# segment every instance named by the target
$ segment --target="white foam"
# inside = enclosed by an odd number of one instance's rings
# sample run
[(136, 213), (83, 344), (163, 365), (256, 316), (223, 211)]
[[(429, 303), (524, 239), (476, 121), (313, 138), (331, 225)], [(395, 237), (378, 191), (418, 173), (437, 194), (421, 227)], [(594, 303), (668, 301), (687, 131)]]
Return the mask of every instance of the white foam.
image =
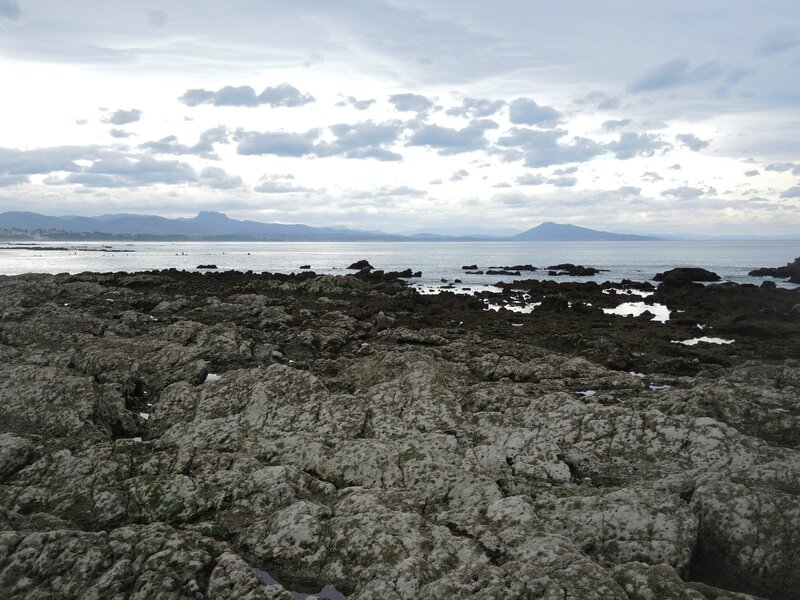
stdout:
[(213, 373), (209, 373), (204, 381), (204, 383), (216, 381), (221, 379), (221, 376)]
[(650, 389), (654, 391), (662, 390), (663, 389), (667, 389), (671, 387), (670, 385), (663, 384), (657, 384), (651, 383), (649, 386)]
[(580, 391), (576, 392), (578, 395), (582, 395), (584, 397), (590, 397), (595, 396), (597, 392), (594, 390), (586, 390), (584, 391)]
[(653, 295), (655, 293), (652, 291), (646, 291), (642, 290), (625, 288), (625, 289), (610, 288), (608, 289), (603, 289), (601, 293), (609, 294), (613, 291), (618, 295), (636, 295), (645, 298)]
[(734, 343), (735, 340), (727, 340), (722, 338), (702, 336), (702, 337), (685, 340), (681, 341), (677, 340), (672, 340), (672, 343), (676, 343), (689, 346), (693, 346), (699, 343), (725, 344), (729, 344)]
[(140, 411), (139, 416), (146, 420), (148, 420), (150, 417), (150, 413), (141, 412)]
[(524, 305), (511, 305), (489, 304), (487, 300), (486, 309), (491, 310), (498, 311), (502, 308), (512, 312), (527, 314), (531, 313), (535, 308), (541, 305), (541, 302), (532, 303)]
[(655, 316), (650, 320), (664, 323), (670, 318), (670, 311), (665, 305), (656, 303), (654, 304), (647, 304), (643, 302), (625, 302), (613, 308), (603, 308), (605, 314), (613, 314), (621, 316), (631, 316), (636, 317), (647, 311), (651, 312)]
[(640, 378), (644, 378), (645, 376), (645, 374), (632, 371), (630, 371), (629, 374), (631, 374), (633, 376)]

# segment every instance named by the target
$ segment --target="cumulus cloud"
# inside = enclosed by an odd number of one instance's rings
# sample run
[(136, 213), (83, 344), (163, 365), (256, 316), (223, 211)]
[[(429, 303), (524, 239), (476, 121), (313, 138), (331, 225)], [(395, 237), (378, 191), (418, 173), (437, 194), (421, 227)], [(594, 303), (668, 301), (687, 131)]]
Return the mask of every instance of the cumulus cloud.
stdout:
[(17, 21), (20, 17), (22, 13), (18, 3), (14, 0), (0, 0), (0, 20)]
[(254, 187), (254, 191), (266, 194), (280, 194), (306, 192), (312, 191), (311, 189), (296, 185), (294, 184), (295, 176), (288, 174), (284, 175), (264, 175), (261, 179), (259, 184)]
[(121, 139), (128, 138), (132, 136), (132, 134), (122, 129), (113, 128), (109, 131), (110, 137)]
[(615, 97), (610, 96), (603, 92), (599, 91), (593, 91), (576, 100), (575, 103), (581, 105), (589, 105), (599, 109), (608, 110), (619, 108), (619, 99)]
[(197, 143), (191, 146), (179, 143), (177, 137), (173, 135), (165, 137), (160, 140), (141, 144), (140, 148), (159, 154), (186, 155), (196, 155), (205, 158), (218, 160), (219, 159), (214, 150), (214, 143), (228, 143), (229, 139), (229, 134), (227, 128), (223, 126), (219, 126), (202, 132)]
[(791, 171), (795, 175), (800, 175), (800, 163), (784, 162), (780, 163), (771, 163), (766, 166), (764, 170), (781, 173)]
[(459, 106), (452, 107), (446, 111), (446, 115), (466, 117), (473, 119), (487, 117), (496, 113), (504, 107), (506, 103), (501, 100), (497, 100), (493, 101), (488, 99), (465, 98)]
[(258, 95), (251, 86), (226, 86), (216, 91), (201, 89), (188, 89), (178, 100), (188, 106), (193, 107), (202, 104), (208, 104), (216, 106), (251, 107), (266, 105), (273, 107), (299, 107), (315, 101), (313, 96), (301, 93), (298, 89), (287, 83), (283, 83), (275, 87), (267, 87)]
[(56, 171), (72, 172), (81, 170), (80, 166), (75, 162), (79, 160), (92, 161), (113, 154), (104, 148), (97, 146), (61, 146), (23, 150), (4, 148), (0, 148), (0, 174), (11, 175), (25, 175), (46, 174)]
[(616, 158), (622, 160), (626, 160), (638, 156), (652, 156), (657, 150), (671, 148), (670, 144), (663, 141), (658, 135), (647, 133), (623, 132), (618, 141), (607, 144), (605, 148), (614, 153)]
[(28, 176), (24, 175), (14, 175), (0, 174), (0, 188), (10, 187), (16, 185), (27, 183), (29, 180)]
[(663, 178), (657, 172), (649, 171), (642, 174), (641, 178), (646, 181), (651, 182), (655, 182), (663, 180)]
[(110, 114), (104, 121), (114, 125), (123, 125), (141, 121), (142, 111), (138, 109), (124, 110), (120, 109)]
[(460, 181), (464, 179), (469, 176), (469, 172), (465, 169), (459, 169), (451, 175), (449, 181), (454, 182)]
[(202, 184), (212, 188), (227, 190), (242, 187), (242, 178), (236, 175), (231, 175), (219, 167), (206, 167), (200, 172), (199, 181)]
[(321, 146), (315, 151), (322, 156), (343, 156), (347, 158), (370, 158), (382, 161), (402, 161), (402, 155), (391, 151), (386, 147), (396, 142), (403, 129), (403, 125), (398, 121), (377, 123), (370, 121), (353, 124), (340, 124), (332, 125), (329, 129), (337, 137), (333, 143)]
[(575, 177), (567, 176), (561, 177), (552, 177), (547, 179), (546, 183), (553, 185), (557, 187), (571, 187), (577, 184), (577, 180)]
[(300, 157), (315, 153), (315, 142), (319, 136), (319, 129), (313, 129), (303, 133), (275, 132), (247, 132), (243, 131), (237, 132), (235, 138), (239, 143), (237, 149), (239, 155), (273, 155), (285, 157)]
[(603, 123), (602, 126), (606, 131), (616, 131), (625, 127), (632, 123), (632, 119), (620, 119), (618, 120), (608, 120)]
[(407, 146), (425, 146), (438, 149), (440, 154), (447, 155), (478, 150), (486, 147), (487, 143), (484, 133), (488, 130), (499, 128), (496, 122), (486, 119), (480, 119), (472, 122), (466, 127), (462, 129), (449, 128), (436, 125), (423, 125), (408, 141)]
[(722, 77), (724, 69), (718, 61), (709, 61), (693, 66), (689, 59), (680, 57), (666, 62), (653, 67), (632, 83), (629, 87), (630, 92), (643, 92), (701, 83)]
[(704, 195), (707, 191), (700, 188), (688, 186), (682, 186), (669, 189), (662, 191), (661, 195), (676, 198), (682, 200), (691, 200), (696, 199)]
[(409, 93), (391, 95), (389, 98), (390, 103), (392, 103), (396, 110), (406, 112), (416, 112), (419, 114), (426, 114), (433, 106), (433, 102), (428, 98), (422, 95)]
[(750, 170), (743, 173), (747, 177), (752, 177), (760, 175), (760, 173), (758, 170), (754, 169), (755, 170)]
[(82, 167), (79, 171), (68, 174), (65, 178), (58, 180), (50, 179), (48, 183), (80, 184), (86, 187), (110, 188), (135, 187), (146, 186), (156, 184), (173, 184), (195, 182), (199, 179), (197, 172), (188, 164), (177, 161), (161, 161), (149, 156), (133, 157), (121, 154), (99, 159), (87, 167)]
[(536, 186), (543, 184), (547, 180), (544, 176), (537, 174), (533, 174), (529, 173), (518, 177), (516, 180), (517, 185)]
[(703, 140), (692, 134), (676, 134), (676, 140), (689, 148), (694, 151), (698, 151), (705, 148), (709, 146), (710, 142), (711, 141)]
[(342, 100), (336, 103), (336, 106), (341, 107), (351, 106), (359, 110), (365, 110), (372, 106), (376, 101), (373, 99), (359, 100), (352, 96), (345, 96)]
[(509, 108), (509, 117), (512, 124), (521, 125), (536, 125), (544, 128), (553, 127), (558, 123), (560, 115), (556, 110), (548, 106), (541, 106), (531, 99), (525, 98), (517, 98), (510, 103)]
[[(576, 137), (563, 143), (560, 141), (566, 136), (567, 132), (561, 129), (547, 130), (537, 130), (526, 128), (513, 128), (498, 140), (498, 145), (502, 147), (519, 148), (523, 151), (522, 155), (526, 166), (534, 168), (576, 162), (584, 162), (590, 160), (606, 151), (602, 145), (588, 138)], [(516, 159), (516, 155), (512, 154), (508, 159)]]
[(787, 199), (800, 198), (800, 186), (795, 186), (788, 189), (781, 193), (781, 197)]
[(577, 166), (571, 166), (573, 167), (558, 168), (553, 171), (553, 175), (557, 176), (564, 175), (571, 175), (577, 172), (579, 167)]

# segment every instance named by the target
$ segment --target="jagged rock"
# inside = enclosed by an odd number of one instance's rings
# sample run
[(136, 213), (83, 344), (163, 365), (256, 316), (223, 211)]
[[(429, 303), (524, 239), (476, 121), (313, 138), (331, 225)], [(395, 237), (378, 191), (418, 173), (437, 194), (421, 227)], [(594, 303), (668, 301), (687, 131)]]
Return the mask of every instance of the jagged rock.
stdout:
[(694, 282), (713, 282), (721, 280), (719, 275), (705, 269), (693, 267), (680, 267), (656, 274), (653, 278), (656, 281), (660, 281), (670, 285), (685, 285)]
[(346, 268), (361, 271), (365, 270), (370, 271), (374, 269), (370, 263), (366, 259), (362, 259), (357, 261)]
[(554, 276), (558, 275), (579, 276), (592, 276), (602, 271), (592, 267), (587, 267), (580, 265), (575, 265), (571, 263), (564, 263), (562, 264), (548, 266), (549, 275)]

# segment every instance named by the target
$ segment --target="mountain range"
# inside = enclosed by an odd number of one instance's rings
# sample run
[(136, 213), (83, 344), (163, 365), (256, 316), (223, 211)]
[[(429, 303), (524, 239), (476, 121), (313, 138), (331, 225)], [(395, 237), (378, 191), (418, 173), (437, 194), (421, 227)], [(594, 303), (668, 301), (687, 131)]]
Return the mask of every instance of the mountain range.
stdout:
[(467, 235), (446, 235), (434, 233), (418, 233), (411, 235), (388, 234), (380, 231), (370, 231), (331, 227), (314, 227), (298, 224), (282, 224), (232, 219), (223, 213), (203, 211), (192, 218), (168, 218), (152, 215), (118, 214), (93, 217), (71, 216), (49, 216), (31, 212), (0, 212), (0, 230), (12, 230), (36, 233), (41, 237), (49, 239), (106, 239), (110, 238), (240, 240), (289, 241), (514, 241), (653, 241), (656, 237), (604, 232), (576, 226), (547, 222), (516, 235), (494, 236), (477, 234)]

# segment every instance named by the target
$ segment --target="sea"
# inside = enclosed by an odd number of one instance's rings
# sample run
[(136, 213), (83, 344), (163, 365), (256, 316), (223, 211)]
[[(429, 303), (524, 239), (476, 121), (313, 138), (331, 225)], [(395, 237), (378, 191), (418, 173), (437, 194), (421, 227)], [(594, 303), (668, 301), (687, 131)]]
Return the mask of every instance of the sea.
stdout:
[[(287, 273), (300, 272), (305, 265), (318, 274), (345, 274), (350, 264), (365, 258), (376, 269), (399, 271), (409, 268), (423, 274), (407, 281), (423, 293), (435, 293), (444, 289), (463, 291), (491, 289), (494, 283), (524, 278), (549, 279), (557, 281), (651, 281), (657, 273), (676, 267), (701, 267), (717, 273), (724, 281), (759, 284), (767, 278), (748, 276), (754, 268), (783, 266), (800, 256), (800, 240), (765, 241), (522, 242), (13, 242), (0, 242), (0, 276), (34, 273), (128, 272), (172, 268), (196, 272), (199, 265), (215, 264), (218, 271), (228, 270)], [(521, 273), (521, 277), (490, 275), (468, 275), (462, 267), (476, 265), (480, 269), (530, 264), (544, 270)], [(602, 269), (601, 273), (591, 277), (549, 276), (546, 267), (564, 263), (570, 263)], [(775, 278), (777, 286), (792, 288), (799, 286)]]

